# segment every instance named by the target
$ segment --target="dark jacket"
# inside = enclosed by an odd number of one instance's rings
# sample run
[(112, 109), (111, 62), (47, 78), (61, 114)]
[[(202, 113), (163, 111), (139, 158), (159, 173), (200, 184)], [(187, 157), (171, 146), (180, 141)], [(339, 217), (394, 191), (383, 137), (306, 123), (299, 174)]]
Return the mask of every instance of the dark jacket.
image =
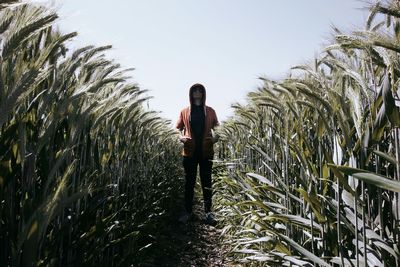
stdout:
[(203, 136), (202, 149), (202, 155), (204, 159), (212, 159), (214, 154), (212, 138), (212, 134), (211, 130), (215, 127), (219, 125), (216, 113), (213, 108), (205, 105), (206, 95), (205, 89), (202, 85), (196, 84), (190, 88), (189, 93), (189, 99), (191, 105), (183, 109), (180, 113), (178, 120), (176, 124), (176, 128), (181, 131), (183, 130), (183, 136), (192, 138), (185, 141), (182, 153), (183, 156), (188, 157), (193, 157), (195, 149), (195, 143), (194, 136), (191, 131), (190, 122), (191, 108), (193, 101), (193, 90), (196, 86), (201, 86), (203, 93), (202, 103), (204, 108), (205, 118), (204, 132)]

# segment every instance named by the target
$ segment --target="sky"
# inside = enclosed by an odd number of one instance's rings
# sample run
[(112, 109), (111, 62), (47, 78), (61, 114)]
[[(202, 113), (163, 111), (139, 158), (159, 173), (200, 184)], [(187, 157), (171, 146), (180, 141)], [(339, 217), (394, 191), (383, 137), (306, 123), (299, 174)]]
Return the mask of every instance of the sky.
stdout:
[(216, 110), (219, 120), (223, 121), (233, 114), (232, 103), (245, 103), (247, 93), (254, 90), (262, 84), (258, 78), (282, 79), (287, 76), (292, 66), (310, 63), (332, 39), (332, 25), (347, 33), (362, 28), (369, 11), (365, 9), (366, 3), (358, 0), (169, 0), (115, 0), (111, 1), (99, 0), (51, 0), (47, 1), (37, 1), (56, 8), (60, 17), (58, 24), (61, 30), (65, 32), (77, 31), (79, 35), (70, 45), (72, 49), (91, 44), (98, 46), (111, 44), (114, 48), (106, 54), (125, 68), (136, 68), (130, 73), (133, 82), (137, 83), (140, 88), (150, 90), (147, 94), (154, 97), (148, 103), (151, 109), (160, 111), (160, 115), (175, 124), (181, 109), (189, 104), (188, 89), (195, 83), (202, 83), (207, 89), (207, 104)]

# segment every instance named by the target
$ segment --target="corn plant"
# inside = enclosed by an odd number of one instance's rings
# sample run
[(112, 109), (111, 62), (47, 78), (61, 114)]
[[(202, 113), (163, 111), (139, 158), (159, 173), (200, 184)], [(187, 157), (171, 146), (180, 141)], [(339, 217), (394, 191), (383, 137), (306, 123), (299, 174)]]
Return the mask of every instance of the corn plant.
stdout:
[(167, 121), (159, 117), (156, 112), (146, 110), (143, 104), (149, 99), (137, 85), (129, 82), (128, 70), (121, 69), (119, 65), (106, 57), (104, 53), (110, 46), (97, 47), (88, 46), (72, 51), (68, 47), (68, 43), (77, 33), (62, 34), (54, 25), (58, 15), (48, 8), (13, 1), (0, 1), (0, 219), (0, 262), (6, 266), (123, 266), (150, 261), (156, 252), (152, 247), (157, 243), (157, 235), (162, 227), (162, 221), (171, 205), (180, 183), (178, 146), (175, 134)]
[(234, 104), (235, 115), (224, 124), (220, 131), (224, 141), (219, 150), (226, 170), (219, 172), (218, 191), (217, 196), (223, 225), (223, 236), (231, 248), (230, 254), (239, 262), (263, 266), (399, 266), (399, 198), (400, 186), (399, 159), (400, 93), (398, 89), (399, 77), (399, 28), (400, 7), (397, 1), (375, 3), (371, 8), (365, 29), (346, 34), (335, 28), (334, 40), (321, 55), (308, 65), (294, 67), (290, 77), (276, 82), (262, 77), (263, 86), (248, 95), (248, 102), (244, 105)]

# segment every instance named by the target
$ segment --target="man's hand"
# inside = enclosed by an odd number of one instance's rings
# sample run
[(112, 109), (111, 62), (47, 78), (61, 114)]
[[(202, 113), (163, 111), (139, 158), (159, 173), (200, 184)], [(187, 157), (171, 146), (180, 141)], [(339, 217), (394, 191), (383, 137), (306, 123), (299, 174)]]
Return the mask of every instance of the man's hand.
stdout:
[(219, 138), (219, 137), (220, 136), (216, 135), (212, 137), (212, 142), (214, 145), (217, 141), (218, 143)]
[(188, 140), (193, 138), (186, 136), (181, 136), (183, 135), (179, 136), (179, 140), (180, 142), (184, 143)]

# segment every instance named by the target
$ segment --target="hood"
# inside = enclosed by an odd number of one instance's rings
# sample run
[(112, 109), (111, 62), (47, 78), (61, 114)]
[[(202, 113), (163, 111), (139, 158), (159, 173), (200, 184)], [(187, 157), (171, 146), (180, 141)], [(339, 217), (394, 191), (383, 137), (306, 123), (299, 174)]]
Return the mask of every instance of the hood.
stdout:
[(189, 97), (190, 105), (191, 107), (193, 103), (193, 92), (195, 88), (199, 88), (201, 89), (203, 94), (202, 100), (202, 104), (205, 108), (206, 96), (206, 91), (205, 87), (201, 84), (199, 83), (197, 83), (193, 85), (190, 87), (189, 93)]

